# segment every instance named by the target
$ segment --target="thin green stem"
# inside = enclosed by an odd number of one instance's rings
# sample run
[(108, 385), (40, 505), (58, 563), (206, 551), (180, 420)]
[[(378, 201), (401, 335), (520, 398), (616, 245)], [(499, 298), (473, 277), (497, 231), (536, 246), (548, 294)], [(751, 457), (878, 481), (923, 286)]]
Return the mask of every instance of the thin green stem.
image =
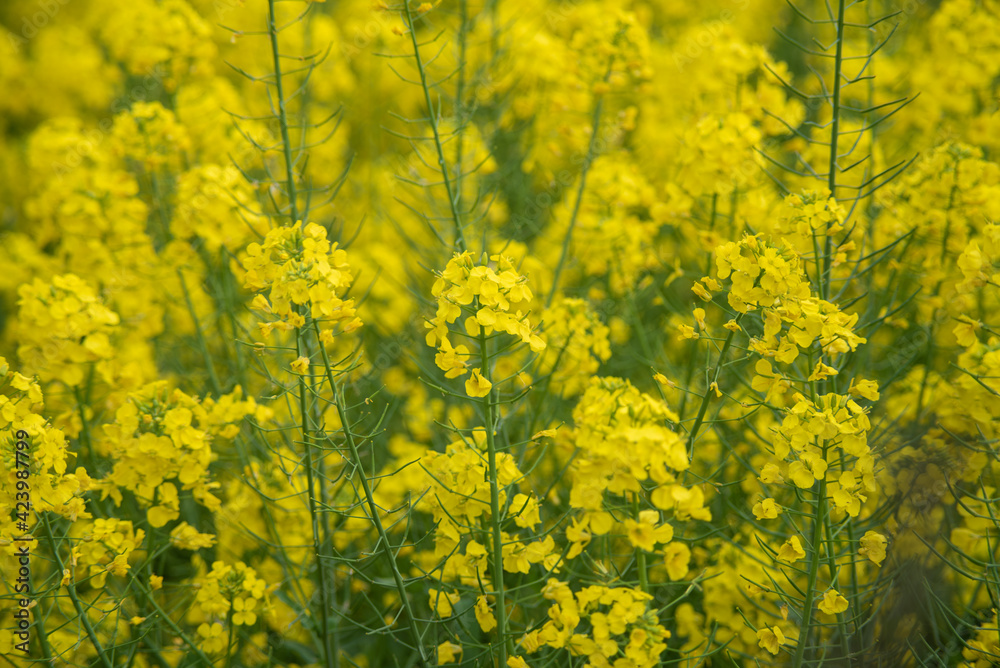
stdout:
[[(499, 666), (507, 666), (507, 625), (506, 596), (504, 580), (500, 507), (496, 441), (494, 432), (495, 424), (495, 405), (493, 399), (493, 389), (483, 399), (483, 408), (485, 415), (489, 473), (492, 538), (492, 550), (493, 572), (497, 603), (497, 622)], [(482, 329), (479, 335), (481, 366), (481, 374), (487, 381), (492, 382), (488, 349), (488, 339)]]
[(826, 512), (826, 482), (825, 478), (820, 481), (820, 487), (815, 503), (815, 515), (813, 519), (809, 570), (807, 587), (805, 591), (803, 610), (803, 622), (800, 632), (793, 663), (793, 668), (801, 668), (813, 623), (813, 605), (816, 598), (815, 591), (821, 559), (820, 555), (822, 543), (824, 520)]
[[(378, 507), (375, 501), (373, 491), (362, 466), (362, 460), (346, 413), (345, 402), (342, 386), (336, 383), (330, 361), (325, 346), (320, 346), (328, 382), (335, 396), (335, 403), (346, 441), (350, 451), (353, 464), (358, 472), (373, 524), (378, 534), (383, 554), (392, 572), (394, 583), (406, 616), (415, 647), (419, 654), (422, 665), (430, 665), (417, 624), (417, 619), (413, 612), (403, 579), (397, 563), (387, 534), (381, 521)], [(314, 327), (318, 335), (318, 325), (314, 322)]]
[[(691, 429), (688, 444), (689, 454), (692, 450), (696, 439), (704, 420), (711, 398), (712, 390), (711, 385), (718, 382), (719, 376), (726, 357), (731, 346), (735, 335), (735, 330), (730, 330), (720, 352), (718, 360), (712, 374), (712, 380), (706, 388), (694, 424)], [(742, 312), (736, 319), (737, 324), (742, 318)]]
[[(323, 545), (320, 535), (319, 517), (320, 511), (316, 497), (315, 463), (313, 457), (313, 445), (310, 422), (310, 415), (307, 398), (308, 389), (305, 375), (300, 375), (299, 380), (299, 393), (302, 437), (306, 458), (307, 492), (311, 521), (313, 543), (317, 572), (317, 582), (320, 592), (320, 613), (322, 640), (324, 647), (324, 667), (329, 668), (339, 668), (339, 654), (335, 629), (331, 629), (330, 618), (331, 605), (326, 566), (324, 562)], [(296, 356), (302, 356), (306, 345), (306, 330), (298, 327), (296, 339)]]
[(413, 50), (427, 109), (428, 119), (432, 132), (438, 159), (438, 165), (445, 187), (456, 234), (456, 245), (459, 251), (465, 251), (467, 246), (465, 238), (463, 225), (458, 207), (457, 197), (453, 190), (451, 179), (445, 158), (437, 120), (430, 94), (430, 89), (427, 82), (425, 67), (420, 52), (411, 11), (409, 5), (409, 0), (404, 0), (403, 5), (405, 11), (406, 23), (410, 33)]
[[(463, 98), (465, 93), (465, 68), (468, 37), (468, 13), (467, 0), (460, 0), (459, 4), (460, 14), (460, 22), (458, 34), (459, 50), (455, 105), (456, 127), (455, 191), (456, 209), (461, 209), (463, 170), (462, 172), (465, 115)], [(488, 249), (484, 247), (483, 251), (488, 253)]]
[(274, 10), (275, 0), (268, 0), (268, 33), (270, 38), (275, 79), (276, 94), (278, 105), (278, 117), (282, 140), (282, 145), (286, 171), (286, 192), (289, 199), (289, 216), (291, 226), (299, 221), (297, 202), (297, 193), (295, 181), (294, 170), (286, 107), (286, 100), (284, 95), (278, 38), (278, 32)]
[[(839, 591), (840, 587), (839, 580), (839, 569), (836, 563), (836, 556), (833, 549), (836, 539), (833, 533), (831, 523), (828, 518), (825, 518), (823, 523), (826, 535), (826, 540), (828, 547), (826, 555), (827, 565), (829, 571), (831, 586)], [(843, 613), (838, 613), (836, 616), (841, 638), (841, 647), (845, 660), (849, 660), (850, 654), (850, 636), (848, 633), (846, 621)], [(858, 610), (852, 609), (852, 614), (856, 614)]]
[[(69, 582), (65, 585), (69, 596), (88, 637), (96, 652), (104, 668), (114, 668), (112, 661), (108, 658), (107, 654), (92, 625), (80, 601), (72, 577)], [(46, 512), (42, 516), (45, 524), (47, 537), (60, 574), (64, 571), (64, 565), (59, 553), (57, 544)]]
[[(836, 52), (835, 54), (832, 93), (833, 97), (832, 102), (831, 134), (827, 185), (831, 197), (836, 198), (838, 145), (841, 108), (841, 85), (845, 20), (845, 0), (839, 0), (838, 7)], [(831, 223), (825, 233), (822, 279), (820, 286), (821, 295), (824, 300), (829, 298), (830, 273), (832, 260), (832, 249), (833, 239), (829, 232)]]

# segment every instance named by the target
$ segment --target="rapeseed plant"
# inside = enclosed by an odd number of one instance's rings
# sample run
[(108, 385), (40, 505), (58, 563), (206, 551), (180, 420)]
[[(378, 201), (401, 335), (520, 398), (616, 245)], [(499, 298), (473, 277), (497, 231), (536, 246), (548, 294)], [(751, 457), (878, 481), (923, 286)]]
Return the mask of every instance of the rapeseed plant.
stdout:
[(329, 1), (319, 0), (10, 0), (0, 10), (0, 253), (0, 602), (0, 662), (110, 668), (467, 666), (636, 668), (659, 666), (1000, 666), (1000, 465), (996, 416), (1000, 414), (1000, 167), (997, 162), (1000, 2), (981, 0), (756, 3), (562, 0)]

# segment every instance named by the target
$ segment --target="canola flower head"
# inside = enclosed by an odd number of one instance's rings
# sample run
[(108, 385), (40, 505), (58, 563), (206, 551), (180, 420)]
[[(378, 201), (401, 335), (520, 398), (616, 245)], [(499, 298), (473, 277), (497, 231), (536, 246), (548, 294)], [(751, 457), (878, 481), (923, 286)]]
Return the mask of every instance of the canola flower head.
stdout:
[[(437, 302), (436, 315), (425, 323), (427, 345), (439, 348), (434, 362), (450, 379), (465, 375), (470, 354), (468, 346), (462, 344), (453, 346), (450, 338), (453, 334), (450, 328), (464, 315), (462, 334), (469, 337), (490, 336), (495, 332), (504, 332), (521, 340), (532, 352), (539, 353), (545, 349), (546, 343), (536, 331), (525, 310), (534, 298), (526, 277), (518, 273), (512, 259), (502, 255), (483, 255), (477, 264), (471, 251), (455, 254), (435, 280), (431, 291)], [(489, 389), (480, 375), (481, 380), (467, 382), (466, 387), (470, 396), (483, 397)]]
[(320, 327), (320, 336), (324, 343), (330, 343), (335, 331), (350, 332), (361, 326), (352, 298), (345, 298), (353, 280), (346, 252), (327, 239), (326, 228), (314, 223), (300, 224), (274, 228), (268, 232), (262, 243), (254, 242), (247, 246), (242, 264), (244, 286), (257, 294), (253, 303), (255, 309), (266, 315), (258, 327), (266, 339), (274, 329), (286, 330), (305, 327), (307, 313)]

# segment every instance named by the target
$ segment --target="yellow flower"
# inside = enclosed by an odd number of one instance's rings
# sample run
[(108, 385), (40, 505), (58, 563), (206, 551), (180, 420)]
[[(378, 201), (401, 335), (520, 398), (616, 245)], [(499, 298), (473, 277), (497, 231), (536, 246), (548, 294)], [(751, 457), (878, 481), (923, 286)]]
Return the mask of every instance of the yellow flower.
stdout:
[(823, 598), (818, 605), (819, 610), (827, 614), (834, 615), (843, 612), (848, 608), (849, 604), (846, 598), (839, 593), (836, 589), (831, 589), (825, 593)]
[(446, 641), (437, 646), (438, 660), (438, 664), (446, 664), (455, 663), (457, 659), (461, 656), (463, 650), (461, 645), (447, 641)]
[(237, 598), (233, 600), (233, 608), (232, 623), (235, 625), (251, 625), (255, 623), (257, 619), (257, 615), (253, 611), (257, 603), (256, 599), (250, 597), (245, 598)]
[(779, 627), (776, 626), (768, 628), (762, 628), (757, 631), (758, 642), (759, 646), (774, 655), (779, 653), (780, 646), (784, 644), (785, 640), (785, 636)]
[(823, 363), (819, 362), (808, 379), (810, 381), (821, 381), (831, 376), (837, 375), (838, 373), (837, 369)]
[(511, 508), (511, 512), (514, 516), (515, 524), (522, 528), (530, 528), (535, 526), (540, 523), (540, 519), (538, 499), (534, 497), (519, 493), (513, 497)]
[(781, 507), (776, 504), (773, 498), (768, 498), (754, 504), (752, 511), (757, 520), (766, 519), (775, 519), (782, 511)]
[(446, 378), (455, 378), (463, 375), (467, 372), (466, 367), (466, 361), (469, 357), (469, 352), (466, 346), (460, 345), (453, 348), (448, 340), (442, 340), (438, 351), (435, 356), (435, 362), (438, 367), (446, 372)]
[(958, 318), (960, 323), (954, 327), (953, 332), (959, 345), (967, 348), (973, 346), (978, 340), (977, 333), (982, 327), (982, 323), (967, 316), (963, 315)]
[(433, 588), (429, 588), (429, 595), (430, 607), (434, 610), (438, 617), (444, 618), (452, 616), (453, 612), (453, 605), (460, 601), (460, 595), (456, 592), (449, 593)]
[(491, 382), (481, 375), (480, 367), (472, 370), (472, 376), (466, 381), (465, 386), (467, 394), (471, 397), (485, 397), (490, 393), (492, 386)]
[(507, 662), (507, 668), (530, 668), (529, 664), (521, 657), (517, 656), (509, 656)]
[(601, 511), (589, 514), (589, 524), (591, 531), (594, 535), (603, 535), (609, 532), (612, 528), (614, 524), (614, 517), (609, 513)]
[(108, 572), (115, 576), (124, 577), (131, 567), (127, 560), (127, 556), (124, 554), (118, 554), (106, 568)]
[(758, 478), (763, 484), (774, 484), (783, 482), (783, 478), (780, 472), (780, 469), (776, 464), (770, 463), (763, 466), (759, 477)]
[(712, 294), (699, 282), (695, 282), (692, 287), (692, 291), (700, 298), (704, 301), (708, 302), (712, 300)]
[(646, 510), (639, 513), (639, 520), (625, 519), (625, 525), (628, 537), (633, 546), (649, 552), (653, 552), (656, 543), (669, 543), (673, 537), (673, 527), (668, 524), (656, 526), (660, 518), (660, 513), (655, 510)]
[(780, 561), (793, 562), (803, 558), (806, 554), (797, 536), (791, 536), (781, 547), (778, 552), (777, 557)]
[(796, 486), (803, 489), (810, 489), (814, 484), (815, 478), (812, 472), (800, 461), (795, 461), (790, 464), (788, 471), (789, 475)]
[(859, 550), (859, 554), (865, 557), (877, 566), (881, 566), (886, 556), (886, 550), (887, 540), (885, 536), (873, 531), (867, 531), (865, 535), (860, 539), (861, 547)]
[(488, 633), (497, 626), (496, 619), (490, 610), (489, 605), (485, 596), (479, 596), (475, 605), (475, 615), (480, 627), (484, 633)]
[(699, 338), (699, 335), (693, 327), (689, 325), (685, 324), (678, 325), (679, 335), (680, 339), (695, 339)]
[(676, 581), (681, 580), (686, 577), (689, 571), (689, 564), (691, 556), (690, 548), (684, 543), (678, 542), (672, 542), (664, 548), (664, 561), (668, 576), (671, 580)]
[(848, 393), (856, 396), (860, 396), (873, 401), (877, 401), (880, 396), (878, 389), (878, 382), (870, 380), (861, 380), (855, 384), (853, 379)]
[(163, 578), (162, 576), (154, 575), (150, 575), (149, 580), (150, 586), (152, 590), (157, 590), (162, 588)]
[(309, 359), (303, 356), (301, 356), (291, 363), (291, 367), (293, 371), (299, 374), (304, 374), (308, 372), (309, 366)]
[(202, 623), (197, 630), (199, 635), (203, 638), (202, 645), (205, 651), (212, 653), (220, 651), (226, 646), (226, 640), (223, 635), (223, 628), (220, 623), (216, 622), (210, 625), (207, 623)]

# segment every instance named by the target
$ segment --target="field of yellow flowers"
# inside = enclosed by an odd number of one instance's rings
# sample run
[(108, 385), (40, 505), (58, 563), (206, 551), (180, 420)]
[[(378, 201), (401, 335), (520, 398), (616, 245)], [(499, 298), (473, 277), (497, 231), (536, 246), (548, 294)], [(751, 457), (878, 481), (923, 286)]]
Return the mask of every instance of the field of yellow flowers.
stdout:
[(96, 668), (417, 668), (448, 665), (490, 668), (813, 667), (817, 668), (1000, 667), (1000, 0), (3, 0), (0, 16), (0, 665)]

